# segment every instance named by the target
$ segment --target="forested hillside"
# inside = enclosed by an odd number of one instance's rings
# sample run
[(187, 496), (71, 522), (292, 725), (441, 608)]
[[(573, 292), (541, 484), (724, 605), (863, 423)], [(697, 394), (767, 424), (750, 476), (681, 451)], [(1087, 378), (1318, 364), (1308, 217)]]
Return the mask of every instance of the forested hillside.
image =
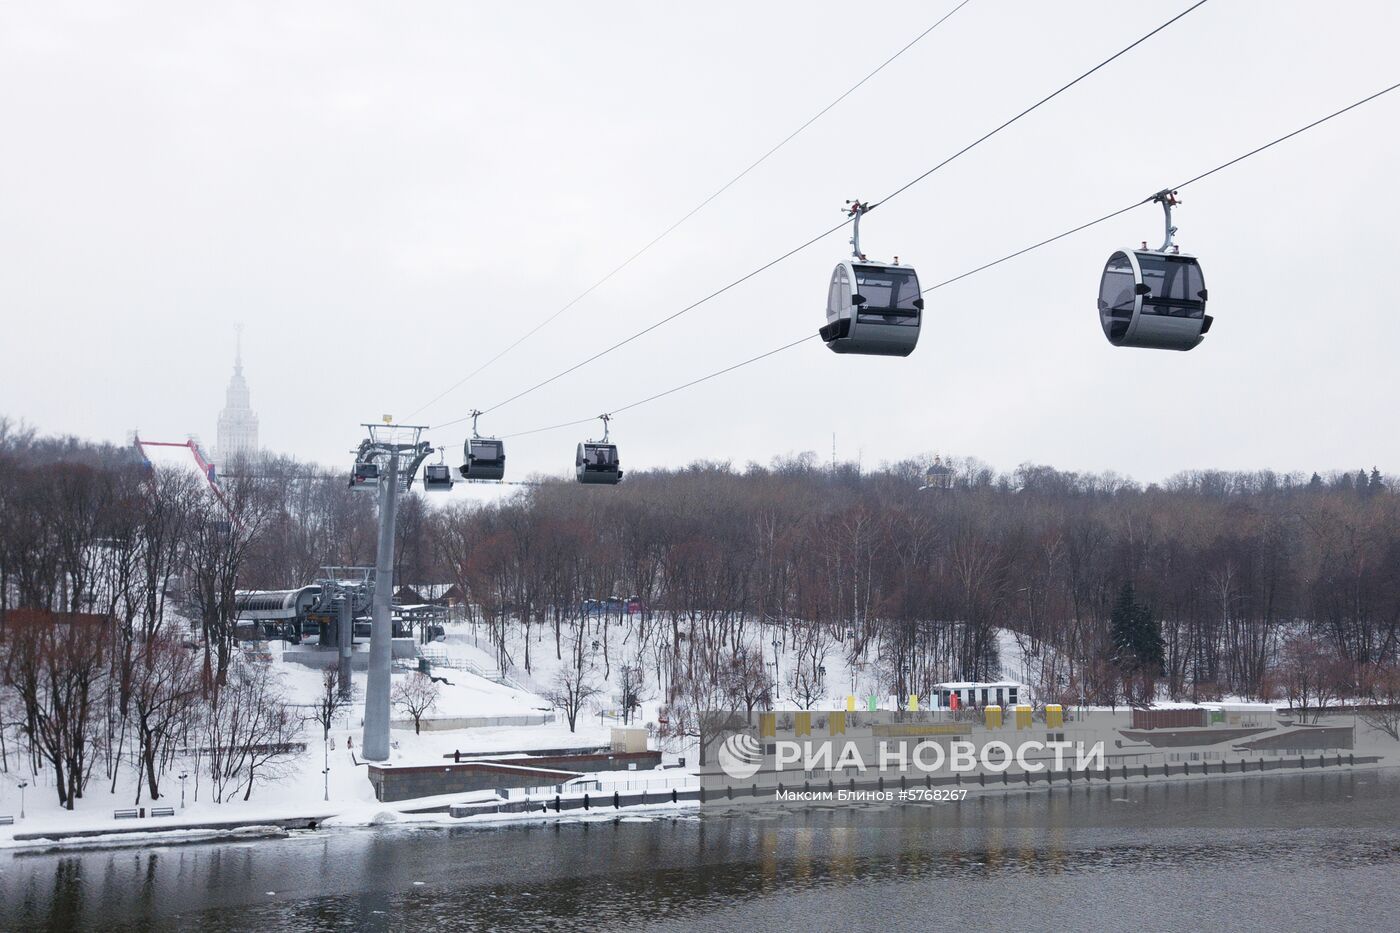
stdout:
[[(1014, 632), (1031, 664), (1027, 676), (1043, 694), (1112, 702), (1159, 684), (1174, 696), (1365, 695), (1393, 683), (1400, 633), (1400, 515), (1390, 482), (1374, 469), (1321, 476), (1198, 472), (1146, 487), (1114, 475), (1073, 474), (1032, 465), (1001, 475), (972, 461), (952, 461), (952, 485), (928, 487), (925, 474), (932, 458), (864, 472), (804, 455), (763, 466), (708, 463), (672, 471), (634, 472), (617, 488), (595, 489), (550, 479), (489, 506), (414, 494), (399, 505), (397, 581), (459, 583), (471, 594), (472, 611), (495, 635), (504, 664), (529, 669), (531, 650), (565, 651), (565, 636), (587, 624), (580, 604), (613, 595), (639, 598), (647, 610), (634, 620), (637, 651), (681, 683), (747, 664), (761, 625), (772, 625), (814, 671), (837, 652), (866, 661), (892, 693), (919, 693), (938, 680), (997, 676), (997, 630)], [(338, 472), (273, 456), (231, 471), (224, 481), (234, 521), (189, 473), (144, 470), (127, 450), (43, 439), (9, 426), (0, 435), (0, 582), (6, 605), (110, 614), (128, 632), (158, 629), (166, 595), (179, 589), (182, 615), (205, 636), (206, 668), (220, 674), (228, 664), (233, 589), (291, 587), (311, 581), (321, 565), (371, 565), (374, 560), (374, 497), (350, 491)], [(1115, 637), (1114, 610), (1131, 586), (1131, 607), (1161, 631), (1161, 662), (1126, 657), (1122, 633)], [(544, 643), (519, 638), (520, 630), (551, 635)]]

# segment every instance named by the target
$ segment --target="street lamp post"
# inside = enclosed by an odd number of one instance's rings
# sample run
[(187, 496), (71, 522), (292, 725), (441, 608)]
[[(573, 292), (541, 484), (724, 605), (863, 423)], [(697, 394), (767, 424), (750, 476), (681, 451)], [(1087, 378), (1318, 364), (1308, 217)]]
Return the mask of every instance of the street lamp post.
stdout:
[(20, 790), (21, 798), (20, 819), (25, 819), (25, 806), (24, 802), (25, 796), (25, 789), (29, 786), (27, 782), (18, 782), (18, 789)]
[(187, 772), (182, 772), (178, 775), (181, 785), (181, 809), (183, 810), (186, 805), (186, 782), (189, 776)]

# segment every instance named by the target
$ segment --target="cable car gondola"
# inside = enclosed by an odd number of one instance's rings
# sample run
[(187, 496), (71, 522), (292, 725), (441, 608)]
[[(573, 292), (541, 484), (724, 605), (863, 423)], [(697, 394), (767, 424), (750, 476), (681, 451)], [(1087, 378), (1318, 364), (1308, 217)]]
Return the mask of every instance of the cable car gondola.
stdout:
[(379, 464), (372, 462), (358, 462), (354, 464), (350, 479), (349, 486), (353, 489), (369, 491), (377, 491), (380, 474)]
[(869, 355), (908, 356), (917, 344), (924, 305), (916, 272), (912, 267), (899, 265), (897, 256), (892, 264), (871, 263), (859, 249), (859, 218), (871, 208), (858, 200), (848, 202), (848, 214), (854, 218), (851, 258), (840, 262), (833, 272), (828, 288), (827, 323), (818, 333), (833, 352)]
[(578, 444), (576, 454), (576, 478), (579, 483), (617, 485), (623, 476), (616, 445), (609, 443), (608, 423), (611, 415), (605, 414), (599, 416), (604, 424), (604, 432), (601, 441), (586, 441)]
[(481, 412), (473, 410), (472, 415), (473, 424), (471, 437), (464, 444), (464, 461), (459, 470), (463, 478), (471, 480), (500, 480), (504, 478), (505, 462), (504, 442), (498, 438), (482, 437), (478, 434), (476, 424)]
[(1205, 313), (1207, 294), (1199, 264), (1194, 256), (1182, 253), (1172, 240), (1177, 230), (1171, 223), (1171, 209), (1179, 203), (1175, 191), (1163, 190), (1152, 199), (1163, 205), (1166, 219), (1166, 237), (1160, 250), (1149, 250), (1144, 242), (1138, 250), (1120, 250), (1112, 254), (1103, 272), (1098, 297), (1098, 308), (1104, 334), (1113, 346), (1189, 350), (1201, 343), (1214, 319)]
[(440, 491), (451, 492), (454, 483), (449, 466), (444, 463), (424, 465), (423, 484), (425, 491)]

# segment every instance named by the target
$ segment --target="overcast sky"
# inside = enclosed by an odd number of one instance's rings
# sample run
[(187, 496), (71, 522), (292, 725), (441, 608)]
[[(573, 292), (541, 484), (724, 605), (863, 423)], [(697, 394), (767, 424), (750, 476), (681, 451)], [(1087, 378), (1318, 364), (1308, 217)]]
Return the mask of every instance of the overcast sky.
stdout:
[[(245, 368), (265, 447), (343, 467), (365, 421), (410, 414), (605, 274), (956, 4), (926, 3), (90, 3), (0, 2), (0, 412), (49, 431), (120, 441), (135, 427), (148, 437), (212, 441), (232, 362), (234, 322), (245, 324)], [(920, 343), (909, 359), (837, 357), (816, 341), (617, 418), (612, 429), (626, 467), (678, 465), (697, 458), (763, 461), (803, 449), (873, 464), (930, 451), (979, 457), (1004, 470), (1026, 461), (1156, 479), (1189, 467), (1400, 470), (1400, 433), (1395, 432), (1396, 224), (1400, 217), (1400, 91), (1183, 191), (1178, 243), (1201, 258), (1216, 326), (1191, 353), (1111, 348), (1094, 310), (1099, 271), (1114, 248), (1161, 240), (1161, 211), (1152, 205), (931, 294)], [(926, 286), (1151, 194), (1399, 80), (1400, 3), (1215, 0), (868, 217), (862, 231), (866, 253), (914, 264)], [(629, 267), (519, 348), (416, 417), (434, 426), (491, 405), (709, 293), (837, 223), (845, 198), (878, 199), (1187, 6), (1189, 2), (976, 0)], [(821, 325), (829, 270), (848, 250), (842, 231), (670, 324), (482, 420), (483, 431), (509, 434), (607, 411), (808, 334)], [(566, 471), (588, 426), (526, 436), (509, 445), (512, 474)], [(458, 457), (465, 424), (429, 432)]]

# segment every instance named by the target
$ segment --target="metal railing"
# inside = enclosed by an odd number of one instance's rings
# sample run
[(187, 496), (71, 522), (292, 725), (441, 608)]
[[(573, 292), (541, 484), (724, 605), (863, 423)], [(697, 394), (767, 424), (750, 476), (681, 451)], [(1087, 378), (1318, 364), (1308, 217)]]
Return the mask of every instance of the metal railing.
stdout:
[(567, 787), (576, 791), (614, 793), (612, 792), (681, 790), (699, 787), (699, 776), (686, 773), (672, 777), (642, 778), (630, 778), (623, 780), (588, 780), (571, 782)]
[[(465, 671), (493, 682), (524, 692), (541, 694), (543, 687), (529, 675), (519, 671), (508, 673), (498, 668), (487, 668), (467, 658), (449, 656), (446, 652), (438, 650), (424, 650), (421, 645), (418, 649), (418, 657), (425, 660), (432, 666)], [(469, 637), (475, 646), (476, 639), (472, 636), (463, 636)]]
[(498, 790), (498, 794), (509, 800), (532, 798), (551, 798), (558, 795), (597, 794), (682, 790), (695, 789), (700, 786), (699, 776), (692, 774), (683, 774), (643, 778), (630, 777), (618, 780), (600, 779), (574, 780), (566, 783), (528, 787), (504, 788)]

